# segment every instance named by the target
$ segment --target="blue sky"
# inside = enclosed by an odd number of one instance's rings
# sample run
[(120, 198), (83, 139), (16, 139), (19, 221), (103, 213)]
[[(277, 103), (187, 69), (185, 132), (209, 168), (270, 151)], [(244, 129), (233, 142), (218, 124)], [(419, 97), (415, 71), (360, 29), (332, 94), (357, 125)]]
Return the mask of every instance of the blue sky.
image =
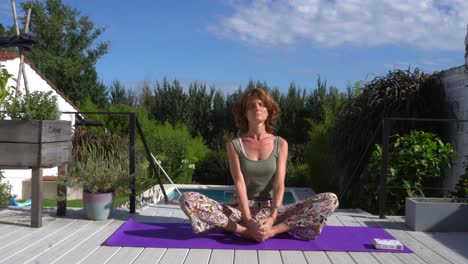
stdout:
[[(98, 75), (107, 85), (116, 79), (131, 87), (144, 81), (155, 82), (165, 77), (171, 80), (175, 78), (185, 83), (200, 81), (215, 85), (218, 89), (229, 92), (251, 80), (265, 81), (271, 86), (286, 90), (291, 82), (302, 88), (314, 89), (318, 75), (328, 83), (344, 91), (348, 82), (368, 81), (395, 68), (419, 67), (426, 72), (438, 71), (462, 65), (464, 61), (464, 39), (467, 31), (468, 15), (468, 0), (414, 1), (392, 0), (285, 0), (281, 1), (199, 0), (195, 1), (163, 0), (119, 1), (103, 0), (97, 1), (63, 0), (92, 20), (95, 24), (107, 28), (99, 40), (110, 42), (109, 52), (97, 64)], [(0, 23), (7, 25), (13, 24), (10, 1), (1, 1), (0, 6)], [(16, 8), (20, 11), (18, 0)]]

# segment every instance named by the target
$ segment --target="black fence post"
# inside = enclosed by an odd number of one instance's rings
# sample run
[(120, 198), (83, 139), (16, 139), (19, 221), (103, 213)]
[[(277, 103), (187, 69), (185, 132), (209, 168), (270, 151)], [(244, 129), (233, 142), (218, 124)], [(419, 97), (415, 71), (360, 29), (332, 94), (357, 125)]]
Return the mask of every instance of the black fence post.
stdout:
[(135, 174), (136, 168), (136, 143), (136, 135), (135, 131), (136, 125), (136, 114), (134, 113), (130, 113), (130, 126), (129, 157), (130, 161), (129, 168), (129, 172), (131, 177), (130, 188), (131, 190), (129, 199), (130, 201), (130, 213), (134, 214), (136, 211), (136, 186), (135, 188), (136, 180), (136, 172)]
[[(146, 154), (151, 166), (152, 170), (157, 178), (160, 188), (163, 194), (165, 200), (165, 204), (169, 204), (168, 203), (169, 200), (163, 184), (159, 174), (156, 170), (156, 165), (151, 155), (151, 152), (148, 145), (139, 122), (137, 118), (136, 122), (136, 126), (144, 147), (145, 149)], [(159, 168), (158, 166), (158, 170), (159, 172)]]
[(386, 209), (386, 196), (387, 178), (388, 166), (389, 162), (388, 157), (388, 150), (390, 131), (390, 119), (384, 117), (382, 127), (382, 164), (381, 168), (380, 187), (380, 198), (379, 215), (381, 219), (385, 219)]

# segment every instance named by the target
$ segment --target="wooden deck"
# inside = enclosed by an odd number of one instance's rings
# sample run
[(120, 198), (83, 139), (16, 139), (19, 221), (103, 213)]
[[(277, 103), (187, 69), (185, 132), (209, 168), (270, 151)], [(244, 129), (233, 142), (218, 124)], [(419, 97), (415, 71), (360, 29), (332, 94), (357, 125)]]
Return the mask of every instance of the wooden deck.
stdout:
[[(103, 242), (131, 216), (125, 211), (115, 211), (108, 221), (94, 221), (84, 220), (81, 211), (69, 209), (67, 218), (55, 218), (55, 209), (44, 209), (43, 228), (30, 228), (30, 213), (27, 209), (11, 208), (0, 208), (0, 263), (64, 263), (68, 264), (77, 263), (219, 263), (227, 264), (232, 263), (246, 264), (251, 263), (269, 264), (284, 263), (300, 264), (305, 263), (434, 263), (438, 264), (451, 263), (468, 263), (468, 233), (429, 233), (408, 231), (402, 217), (391, 217), (387, 220), (383, 220), (360, 210), (338, 210), (328, 221), (328, 225), (363, 226), (381, 226), (415, 252), (411, 254), (348, 252), (300, 251), (209, 250), (211, 249), (137, 248), (104, 246)], [(186, 217), (178, 207), (173, 205), (155, 205), (145, 207), (139, 214), (132, 217), (138, 221), (167, 222), (181, 222), (186, 221)]]

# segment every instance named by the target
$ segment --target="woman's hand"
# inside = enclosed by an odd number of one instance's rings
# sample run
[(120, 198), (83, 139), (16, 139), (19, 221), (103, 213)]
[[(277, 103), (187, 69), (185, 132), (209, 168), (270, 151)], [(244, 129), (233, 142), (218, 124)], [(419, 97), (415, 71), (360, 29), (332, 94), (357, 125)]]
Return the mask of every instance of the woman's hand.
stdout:
[(247, 228), (244, 234), (242, 234), (243, 236), (256, 241), (259, 242), (263, 241), (262, 238), (263, 235), (262, 234), (260, 231), (260, 223), (257, 221), (253, 219), (250, 219), (246, 221)]
[(264, 241), (272, 237), (271, 229), (273, 226), (275, 221), (274, 217), (270, 216), (259, 221), (259, 230), (261, 237), (261, 241)]

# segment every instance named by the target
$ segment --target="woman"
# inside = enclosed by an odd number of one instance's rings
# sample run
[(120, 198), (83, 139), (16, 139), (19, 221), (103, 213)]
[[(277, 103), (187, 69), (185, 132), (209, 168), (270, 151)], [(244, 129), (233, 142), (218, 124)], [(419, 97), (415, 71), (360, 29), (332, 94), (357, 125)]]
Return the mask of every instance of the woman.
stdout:
[(268, 92), (262, 89), (251, 89), (242, 94), (234, 109), (236, 124), (240, 131), (240, 137), (231, 140), (226, 144), (229, 161), (230, 172), (234, 182), (237, 196), (231, 204), (221, 204), (197, 192), (186, 192), (180, 205), (185, 214), (189, 217), (194, 233), (202, 233), (217, 227), (230, 232), (238, 233), (244, 237), (258, 241), (263, 241), (281, 233), (288, 232), (304, 240), (314, 239), (319, 235), (326, 220), (338, 206), (338, 199), (334, 193), (322, 193), (296, 203), (284, 206), (282, 204), (288, 152), (288, 143), (282, 138), (272, 134), (279, 115), (279, 106)]

